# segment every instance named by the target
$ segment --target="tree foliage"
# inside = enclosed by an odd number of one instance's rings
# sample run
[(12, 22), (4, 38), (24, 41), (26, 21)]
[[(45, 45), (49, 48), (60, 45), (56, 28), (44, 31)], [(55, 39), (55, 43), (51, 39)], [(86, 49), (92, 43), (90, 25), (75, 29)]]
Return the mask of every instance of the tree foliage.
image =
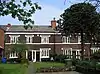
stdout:
[(18, 57), (21, 58), (25, 58), (25, 51), (29, 49), (28, 48), (26, 44), (24, 43), (20, 43), (18, 44), (17, 42), (16, 44), (12, 44), (11, 47), (11, 52), (17, 52), (18, 53)]
[[(36, 3), (34, 3), (30, 0), (0, 0), (0, 16), (2, 16), (11, 15), (13, 19), (14, 18), (15, 19), (16, 18), (20, 21), (24, 22), (22, 23), (29, 26), (30, 24), (34, 24), (34, 20), (31, 19), (32, 15), (33, 14), (34, 14), (36, 10), (40, 10), (42, 8)], [(19, 1), (19, 3), (15, 2), (18, 1)]]
[(100, 61), (100, 50), (92, 54), (92, 59), (95, 59)]
[[(84, 38), (87, 38), (91, 43), (92, 39), (97, 39), (97, 37), (99, 33), (100, 22), (98, 21), (100, 21), (100, 17), (99, 13), (97, 13), (95, 6), (91, 5), (93, 4), (87, 3), (77, 3), (79, 4), (75, 4), (70, 7), (71, 8), (66, 9), (62, 15), (61, 14), (61, 18), (62, 19), (58, 20), (58, 29), (65, 35), (73, 34), (78, 33), (76, 34), (81, 33), (81, 43), (82, 55), (84, 54), (83, 51), (84, 53), (84, 48), (83, 44), (84, 42)], [(62, 21), (62, 22), (59, 21), (63, 20)], [(84, 35), (85, 32), (85, 37)]]

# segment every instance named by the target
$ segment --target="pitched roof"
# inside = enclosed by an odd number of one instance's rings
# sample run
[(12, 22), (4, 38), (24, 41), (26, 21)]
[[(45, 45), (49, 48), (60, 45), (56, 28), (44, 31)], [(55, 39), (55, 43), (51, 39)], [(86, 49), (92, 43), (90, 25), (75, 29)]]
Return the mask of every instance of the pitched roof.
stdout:
[(4, 32), (6, 30), (0, 26), (0, 30), (1, 28)]
[(47, 26), (36, 26), (36, 25), (31, 28), (33, 29), (29, 28), (26, 30), (24, 27), (24, 25), (13, 25), (8, 29), (10, 30), (6, 30), (7, 29), (6, 25), (2, 25), (1, 28), (5, 29), (6, 31), (38, 31), (45, 32), (43, 31), (50, 32), (54, 32), (55, 30), (51, 28), (53, 27)]

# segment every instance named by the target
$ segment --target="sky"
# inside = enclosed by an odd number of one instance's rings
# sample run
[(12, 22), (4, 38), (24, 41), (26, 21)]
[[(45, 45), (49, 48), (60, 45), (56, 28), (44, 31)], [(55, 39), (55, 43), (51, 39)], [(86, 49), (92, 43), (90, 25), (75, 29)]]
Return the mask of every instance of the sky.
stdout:
[[(35, 12), (35, 14), (33, 14), (32, 18), (34, 21), (35, 22), (34, 25), (50, 25), (51, 22), (50, 22), (55, 16), (56, 20), (60, 18), (60, 16), (64, 11), (64, 10), (68, 8), (72, 5), (76, 3), (83, 2), (80, 0), (33, 0), (33, 2), (38, 2), (38, 3), (41, 7), (42, 9)], [(0, 25), (7, 25), (9, 23), (13, 25), (22, 25), (24, 24), (16, 19), (14, 19), (10, 16), (4, 16), (2, 17), (1, 15), (0, 20)]]

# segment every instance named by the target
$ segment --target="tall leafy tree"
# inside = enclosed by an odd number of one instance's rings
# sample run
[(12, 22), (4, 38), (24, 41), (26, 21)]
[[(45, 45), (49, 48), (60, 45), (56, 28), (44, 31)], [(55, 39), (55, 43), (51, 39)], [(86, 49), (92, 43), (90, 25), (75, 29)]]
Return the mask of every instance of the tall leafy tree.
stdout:
[(21, 41), (18, 45), (18, 43), (14, 44), (11, 45), (11, 50), (9, 51), (18, 53), (18, 58), (20, 58), (21, 60), (21, 58), (25, 59), (25, 53), (27, 49), (28, 51), (28, 48), (26, 44), (22, 42)]
[[(32, 14), (34, 14), (36, 10), (40, 10), (41, 8), (37, 3), (33, 3), (32, 0), (0, 0), (0, 16), (4, 16), (8, 15), (13, 16), (11, 17), (15, 19), (16, 18), (20, 21), (22, 21), (25, 26), (31, 27), (30, 23), (31, 24), (34, 24), (34, 20), (32, 18), (31, 20)], [(17, 2), (18, 1), (20, 2)]]
[[(87, 38), (91, 43), (93, 38), (94, 40), (97, 33), (98, 35), (99, 27), (99, 23), (100, 19), (99, 15), (100, 17), (99, 13), (97, 13), (95, 6), (91, 5), (93, 4), (85, 3), (77, 3), (79, 4), (75, 4), (70, 7), (71, 8), (66, 9), (62, 15), (61, 14), (61, 19), (59, 20), (58, 21), (58, 28), (62, 33), (62, 34), (67, 36), (67, 35), (71, 34), (80, 33), (81, 37), (81, 47), (82, 51), (81, 54), (83, 60), (84, 57), (84, 38), (85, 38)], [(85, 37), (84, 37), (84, 33), (85, 33)], [(62, 20), (62, 23), (61, 21)]]

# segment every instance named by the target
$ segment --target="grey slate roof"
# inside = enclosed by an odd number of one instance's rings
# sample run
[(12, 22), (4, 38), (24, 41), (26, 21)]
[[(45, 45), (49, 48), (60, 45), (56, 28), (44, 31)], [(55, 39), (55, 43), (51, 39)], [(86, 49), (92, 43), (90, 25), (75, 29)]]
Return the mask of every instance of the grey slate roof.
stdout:
[[(9, 29), (8, 31), (39, 31), (44, 32), (44, 31), (49, 32), (54, 32), (56, 30), (54, 30), (49, 26), (33, 26), (32, 30), (31, 28), (29, 28), (26, 30), (24, 27), (24, 25), (12, 25)], [(7, 27), (5, 26), (7, 25), (1, 25), (0, 27), (4, 29), (5, 31)]]

